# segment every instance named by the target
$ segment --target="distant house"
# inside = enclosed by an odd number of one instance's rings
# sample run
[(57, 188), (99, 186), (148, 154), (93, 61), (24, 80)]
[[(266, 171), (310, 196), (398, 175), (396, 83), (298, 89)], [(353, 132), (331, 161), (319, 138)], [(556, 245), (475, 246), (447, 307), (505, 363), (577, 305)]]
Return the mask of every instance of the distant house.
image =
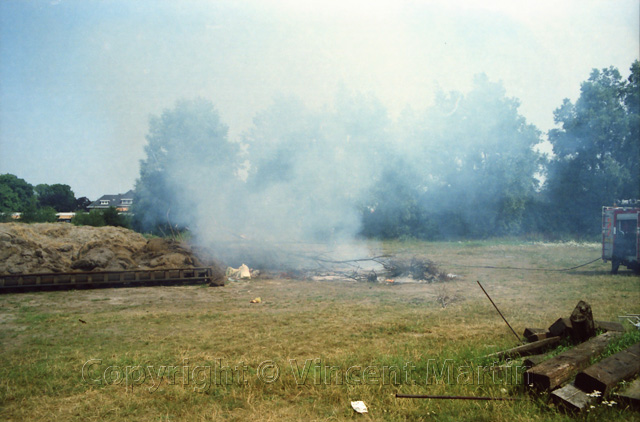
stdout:
[(97, 200), (93, 202), (87, 207), (89, 210), (100, 209), (107, 209), (110, 207), (114, 207), (120, 212), (128, 212), (133, 204), (133, 200), (134, 194), (133, 189), (123, 194), (111, 195), (104, 195)]

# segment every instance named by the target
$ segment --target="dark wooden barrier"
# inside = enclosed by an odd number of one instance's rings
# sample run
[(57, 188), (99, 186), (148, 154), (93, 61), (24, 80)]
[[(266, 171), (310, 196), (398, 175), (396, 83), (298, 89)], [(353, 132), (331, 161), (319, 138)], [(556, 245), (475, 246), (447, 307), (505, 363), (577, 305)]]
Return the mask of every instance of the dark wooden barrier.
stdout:
[(189, 284), (201, 284), (224, 285), (224, 280), (213, 280), (213, 269), (209, 267), (157, 270), (109, 271), (97, 272), (50, 273), (30, 274), (0, 275), (0, 292), (7, 292), (28, 291), (44, 289), (69, 288), (92, 288), (122, 286)]

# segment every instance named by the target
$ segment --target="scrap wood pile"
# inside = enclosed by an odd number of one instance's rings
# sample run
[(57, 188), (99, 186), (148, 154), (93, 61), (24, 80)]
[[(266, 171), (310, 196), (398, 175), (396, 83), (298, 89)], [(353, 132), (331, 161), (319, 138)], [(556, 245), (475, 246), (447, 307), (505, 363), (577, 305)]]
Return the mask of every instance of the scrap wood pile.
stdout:
[(409, 260), (391, 259), (379, 261), (387, 273), (383, 274), (386, 279), (391, 279), (407, 277), (414, 280), (428, 283), (447, 280), (454, 277), (450, 274), (446, 274), (440, 271), (436, 264), (430, 260), (414, 257)]
[(370, 254), (369, 250), (361, 247), (314, 244), (279, 244), (264, 242), (253, 242), (253, 246), (232, 244), (228, 245), (226, 249), (235, 251), (234, 255), (241, 258), (248, 267), (244, 272), (244, 276), (238, 276), (242, 261), (235, 259), (228, 259), (227, 280), (246, 280), (256, 278), (280, 278), (319, 281), (350, 281), (377, 283), (430, 283), (448, 281), (458, 276), (444, 272), (432, 261), (423, 256), (415, 256), (382, 254), (378, 255)]
[[(594, 364), (590, 364), (599, 358), (613, 340), (620, 338), (625, 330), (619, 322), (594, 321), (590, 305), (584, 301), (580, 301), (569, 318), (559, 318), (548, 329), (530, 328), (525, 329), (524, 334), (529, 343), (504, 351), (488, 355), (497, 358), (507, 357), (528, 356), (523, 365), (528, 368), (524, 374), (524, 384), (533, 393), (550, 392), (554, 402), (574, 411), (581, 411), (589, 408), (599, 399), (607, 399), (620, 382), (636, 377), (640, 372), (640, 343), (637, 343)], [(617, 398), (636, 407), (640, 404), (640, 379), (637, 379), (617, 394)], [(562, 343), (568, 343), (574, 347), (552, 357), (540, 354)], [(614, 403), (604, 400), (604, 404)]]

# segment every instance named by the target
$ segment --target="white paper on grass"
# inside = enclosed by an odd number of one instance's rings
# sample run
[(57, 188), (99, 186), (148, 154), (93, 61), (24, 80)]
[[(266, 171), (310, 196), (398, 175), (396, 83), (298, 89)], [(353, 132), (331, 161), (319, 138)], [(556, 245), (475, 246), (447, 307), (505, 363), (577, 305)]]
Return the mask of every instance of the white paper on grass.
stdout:
[(363, 401), (352, 401), (351, 404), (352, 407), (356, 412), (361, 413), (367, 413), (368, 411), (366, 406)]

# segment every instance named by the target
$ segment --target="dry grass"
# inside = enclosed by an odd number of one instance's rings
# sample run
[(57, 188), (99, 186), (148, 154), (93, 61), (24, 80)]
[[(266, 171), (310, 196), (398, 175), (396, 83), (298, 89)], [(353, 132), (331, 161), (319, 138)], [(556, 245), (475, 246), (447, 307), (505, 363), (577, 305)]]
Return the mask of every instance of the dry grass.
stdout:
[[(528, 326), (546, 327), (559, 317), (568, 316), (579, 299), (591, 303), (595, 319), (614, 320), (623, 313), (640, 313), (640, 279), (627, 272), (613, 277), (601, 262), (568, 273), (470, 268), (475, 265), (562, 268), (582, 263), (598, 256), (598, 245), (565, 245), (559, 246), (492, 242), (466, 243), (387, 243), (374, 248), (401, 257), (421, 256), (436, 262), (441, 270), (460, 276), (446, 283), (390, 285), (348, 282), (314, 282), (279, 279), (266, 279), (228, 284), (224, 287), (160, 287), (7, 294), (0, 296), (0, 420), (340, 420), (358, 418), (369, 420), (484, 420), (489, 421), (570, 420), (568, 416), (549, 408), (545, 397), (532, 399), (523, 394), (521, 386), (503, 382), (465, 383), (465, 375), (451, 383), (426, 384), (427, 372), (451, 359), (452, 367), (488, 365), (481, 356), (515, 344), (511, 334), (475, 282), (479, 279), (518, 333)], [(513, 396), (525, 398), (517, 402), (474, 402), (395, 399), (395, 393)], [(599, 407), (587, 416), (595, 420), (627, 420), (638, 416), (617, 408)], [(113, 365), (121, 375), (130, 366), (131, 379), (105, 386), (104, 370)], [(350, 408), (350, 400), (363, 400), (369, 408), (369, 415), (358, 415)], [(174, 366), (175, 378), (156, 376), (163, 367)], [(415, 366), (411, 375), (415, 385), (404, 380), (403, 366)], [(280, 369), (279, 379), (272, 383), (264, 382), (274, 371), (269, 362)], [(95, 364), (82, 380), (82, 366), (92, 358)], [(143, 381), (136, 382), (138, 365), (148, 369)], [(197, 378), (185, 383), (183, 373), (195, 374)], [(263, 303), (250, 305), (249, 300), (261, 296)], [(398, 376), (393, 383), (393, 367)]]

